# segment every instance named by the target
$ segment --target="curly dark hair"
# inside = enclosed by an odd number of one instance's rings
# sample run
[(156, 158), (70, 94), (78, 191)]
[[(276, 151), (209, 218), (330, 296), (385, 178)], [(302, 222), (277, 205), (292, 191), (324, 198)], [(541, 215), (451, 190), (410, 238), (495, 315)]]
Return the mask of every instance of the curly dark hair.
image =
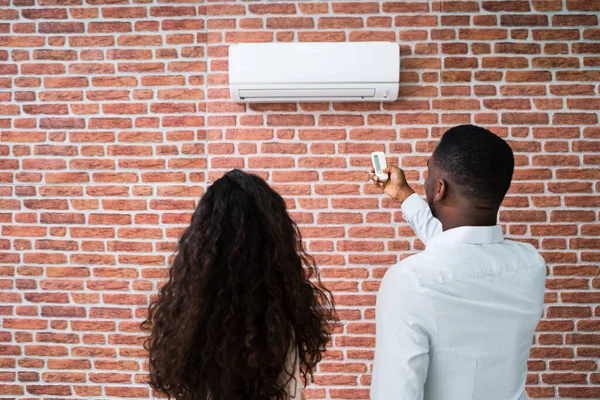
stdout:
[(301, 373), (305, 382), (312, 377), (316, 364), (321, 360), (330, 336), (330, 323), (334, 317), (331, 293), (323, 287), (313, 258), (305, 252), (299, 230), (288, 214), (284, 200), (259, 177), (234, 169), (216, 181), (207, 191), (193, 214), (191, 222), (180, 238), (175, 256), (169, 270), (169, 278), (149, 308), (149, 317), (141, 326), (150, 332), (144, 346), (149, 352), (149, 379), (151, 387), (169, 397), (180, 400), (280, 400), (287, 398), (286, 386), (294, 379), (294, 371), (287, 371), (285, 365), (290, 354), (298, 355)]

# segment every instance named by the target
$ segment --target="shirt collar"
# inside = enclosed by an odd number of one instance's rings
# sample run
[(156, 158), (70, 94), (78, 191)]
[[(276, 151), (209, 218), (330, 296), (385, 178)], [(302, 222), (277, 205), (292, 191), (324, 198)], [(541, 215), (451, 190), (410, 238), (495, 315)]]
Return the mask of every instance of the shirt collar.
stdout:
[(498, 243), (504, 241), (501, 225), (496, 225), (494, 226), (464, 226), (451, 229), (445, 231), (431, 239), (428, 244), (453, 243), (480, 244), (485, 244)]

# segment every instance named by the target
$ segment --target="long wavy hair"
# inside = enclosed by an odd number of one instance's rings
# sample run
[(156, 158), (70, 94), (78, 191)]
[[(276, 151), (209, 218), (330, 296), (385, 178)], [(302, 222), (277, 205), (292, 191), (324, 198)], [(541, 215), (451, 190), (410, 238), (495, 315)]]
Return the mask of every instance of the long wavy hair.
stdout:
[(149, 352), (149, 380), (151, 387), (169, 397), (180, 400), (282, 400), (288, 397), (286, 387), (294, 378), (294, 371), (285, 364), (291, 354), (299, 358), (301, 373), (305, 382), (310, 378), (326, 347), (330, 334), (329, 323), (334, 317), (331, 294), (322, 286), (314, 260), (304, 249), (299, 230), (288, 214), (284, 200), (259, 177), (234, 169), (216, 181), (207, 191), (193, 214), (190, 225), (181, 236), (169, 273), (169, 278), (149, 308), (149, 317), (141, 326), (150, 332), (144, 346)]

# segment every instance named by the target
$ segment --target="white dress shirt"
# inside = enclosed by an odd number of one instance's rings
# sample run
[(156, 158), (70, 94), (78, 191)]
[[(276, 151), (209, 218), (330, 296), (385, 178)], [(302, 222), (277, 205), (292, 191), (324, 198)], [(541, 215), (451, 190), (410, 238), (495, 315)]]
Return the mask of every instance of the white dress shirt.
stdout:
[(441, 223), (433, 217), (427, 203), (415, 193), (402, 203), (402, 214), (426, 246), (426, 250), (402, 261), (386, 273), (378, 293), (376, 314), (377, 340), (371, 395), (372, 400), (526, 400), (525, 388), (528, 357), (535, 329), (542, 315), (546, 272), (544, 261), (532, 245), (505, 240), (500, 226), (478, 227), (459, 227), (442, 232)]

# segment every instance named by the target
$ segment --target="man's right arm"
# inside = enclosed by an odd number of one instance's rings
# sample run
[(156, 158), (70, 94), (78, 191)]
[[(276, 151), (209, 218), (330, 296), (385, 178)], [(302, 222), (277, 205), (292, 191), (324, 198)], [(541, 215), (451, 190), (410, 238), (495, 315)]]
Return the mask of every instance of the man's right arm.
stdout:
[[(442, 232), (442, 224), (432, 214), (428, 204), (418, 195), (414, 191), (407, 182), (404, 172), (398, 167), (393, 164), (382, 171), (388, 173), (390, 178), (384, 183), (380, 182), (376, 176), (373, 178), (376, 186), (382, 188), (387, 195), (401, 202), (403, 215), (414, 231), (416, 235), (423, 243), (427, 244), (430, 239)], [(375, 172), (372, 167), (371, 173)]]
[(432, 215), (429, 205), (418, 195), (418, 194), (414, 193), (403, 201), (401, 206), (403, 215), (419, 239), (426, 245), (430, 239), (442, 232), (442, 227), (441, 222)]

